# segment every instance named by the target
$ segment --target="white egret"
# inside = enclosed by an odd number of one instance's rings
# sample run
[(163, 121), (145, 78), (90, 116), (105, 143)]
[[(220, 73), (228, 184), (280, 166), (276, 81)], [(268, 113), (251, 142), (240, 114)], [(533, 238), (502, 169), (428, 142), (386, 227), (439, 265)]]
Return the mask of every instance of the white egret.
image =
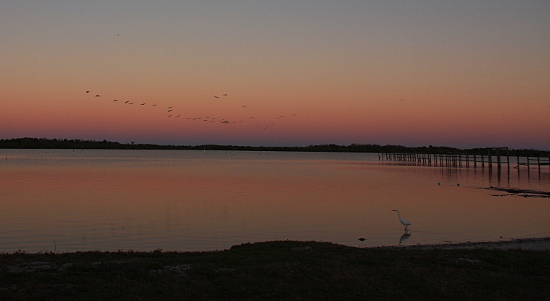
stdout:
[(412, 224), (411, 223), (404, 219), (400, 217), (400, 212), (397, 210), (393, 210), (391, 211), (396, 211), (398, 213), (398, 217), (401, 223), (404, 225), (406, 231), (407, 229), (408, 231), (408, 226)]

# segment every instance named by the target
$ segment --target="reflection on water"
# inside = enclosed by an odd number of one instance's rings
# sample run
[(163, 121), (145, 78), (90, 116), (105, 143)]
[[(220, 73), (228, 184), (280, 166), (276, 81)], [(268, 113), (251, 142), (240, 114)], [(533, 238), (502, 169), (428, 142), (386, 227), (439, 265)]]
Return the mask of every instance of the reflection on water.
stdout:
[[(468, 168), (444, 168), (379, 162), (376, 154), (194, 151), (51, 150), (0, 150), (0, 194), (0, 251), (9, 252), (21, 249), (26, 251), (127, 250), (203, 250), (224, 249), (240, 243), (271, 240), (309, 240), (328, 241), (353, 246), (404, 245), (450, 241), (496, 240), (501, 238), (550, 236), (550, 220), (545, 216), (550, 208), (550, 200), (542, 198), (523, 198), (516, 196), (494, 197), (494, 191), (484, 189), (490, 186), (550, 191), (549, 170), (520, 170)], [(392, 211), (397, 208), (411, 222), (410, 231), (403, 234), (403, 226)]]
[(411, 234), (408, 229), (401, 235), (401, 236), (399, 240), (399, 246), (401, 246), (404, 242), (410, 238)]

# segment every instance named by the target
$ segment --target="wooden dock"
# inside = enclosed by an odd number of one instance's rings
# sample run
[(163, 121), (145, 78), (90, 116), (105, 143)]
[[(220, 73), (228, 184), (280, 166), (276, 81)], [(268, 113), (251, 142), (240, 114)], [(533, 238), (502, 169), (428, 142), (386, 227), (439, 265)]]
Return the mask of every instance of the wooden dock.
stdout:
[(528, 169), (531, 166), (543, 166), (547, 165), (550, 166), (550, 157), (546, 158), (547, 157), (524, 157), (520, 162), (520, 158), (518, 156), (517, 165), (515, 168), (519, 168), (519, 166), (527, 166)]
[(521, 167), (531, 168), (536, 166), (539, 170), (545, 166), (550, 166), (550, 156), (510, 155), (508, 148), (487, 148), (482, 152), (474, 153), (468, 152), (438, 153), (378, 153), (379, 160), (387, 161), (408, 162), (423, 165), (460, 168), (464, 167), (483, 168), (496, 168), (500, 169), (503, 167), (508, 168), (512, 167), (518, 169)]

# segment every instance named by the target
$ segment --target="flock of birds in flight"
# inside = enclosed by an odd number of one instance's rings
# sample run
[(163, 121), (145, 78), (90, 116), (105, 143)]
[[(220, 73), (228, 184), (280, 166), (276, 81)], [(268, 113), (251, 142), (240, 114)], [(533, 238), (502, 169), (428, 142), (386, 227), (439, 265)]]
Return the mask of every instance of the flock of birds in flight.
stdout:
[[(176, 113), (174, 108), (171, 106), (165, 106), (166, 114), (167, 118), (180, 119), (184, 119), (190, 121), (198, 121), (214, 123), (230, 124), (243, 123), (248, 121), (255, 120), (255, 116), (250, 116), (245, 119), (233, 120), (229, 120), (224, 118), (210, 117), (194, 117), (188, 116), (184, 117), (182, 114)], [(297, 114), (292, 114), (288, 115), (279, 115), (273, 118), (272, 122), (264, 123), (259, 124), (261, 125), (256, 125), (257, 128), (266, 129), (276, 125), (276, 120), (280, 120), (288, 116), (294, 117)], [(134, 105), (134, 102), (128, 101), (129, 100), (123, 102), (113, 98), (112, 102), (117, 102), (122, 103), (125, 105)], [(156, 107), (159, 105), (155, 103), (152, 104), (143, 102), (144, 103), (136, 103), (136, 105), (143, 106), (147, 106)], [(225, 93), (220, 96), (216, 95), (212, 96), (216, 99), (219, 99), (229, 97), (229, 95)], [(94, 98), (101, 98), (100, 94), (95, 94)], [(88, 90), (84, 93), (94, 95), (91, 91)], [(244, 105), (240, 107), (245, 110), (248, 106)]]

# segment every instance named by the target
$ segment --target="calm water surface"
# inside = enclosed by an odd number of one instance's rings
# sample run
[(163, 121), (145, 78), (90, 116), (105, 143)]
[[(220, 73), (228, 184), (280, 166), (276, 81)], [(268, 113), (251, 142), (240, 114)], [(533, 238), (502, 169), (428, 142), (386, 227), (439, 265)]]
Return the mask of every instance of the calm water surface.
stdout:
[[(240, 243), (273, 240), (311, 240), (332, 242), (353, 246), (405, 245), (550, 236), (550, 198), (526, 198), (515, 195), (498, 196), (506, 193), (485, 189), (491, 186), (550, 191), (549, 167), (516, 170), (504, 168), (499, 174), (496, 168), (450, 168), (404, 165), (378, 160), (377, 154), (263, 152), (197, 151), (60, 150), (0, 150), (0, 252), (26, 251), (131, 250), (149, 251), (157, 249), (183, 251), (224, 249)], [(403, 217), (411, 222), (410, 235), (403, 236), (404, 230), (393, 209), (399, 209)]]

